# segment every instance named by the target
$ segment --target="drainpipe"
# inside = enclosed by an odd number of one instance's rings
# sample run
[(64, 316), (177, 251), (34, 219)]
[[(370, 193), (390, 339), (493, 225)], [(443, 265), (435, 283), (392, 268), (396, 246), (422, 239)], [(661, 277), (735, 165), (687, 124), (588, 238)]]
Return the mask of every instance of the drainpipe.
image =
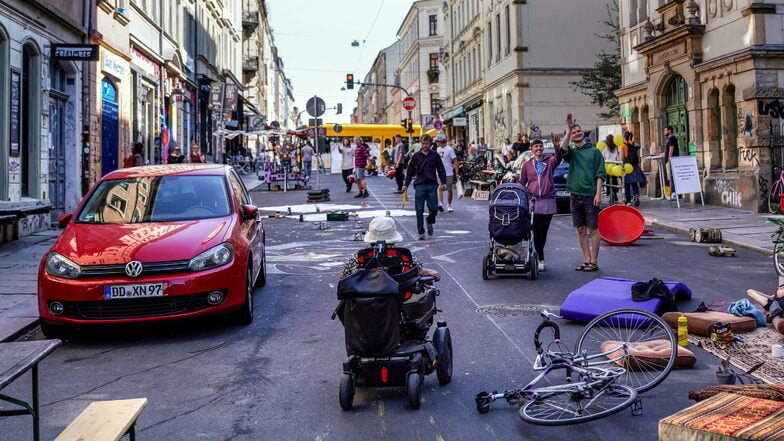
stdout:
[[(83, 129), (81, 134), (82, 138), (81, 187), (82, 195), (86, 194), (89, 189), (91, 144), (90, 139), (90, 111), (91, 107), (90, 98), (90, 80), (91, 76), (90, 61), (82, 61), (82, 119)], [(89, 43), (92, 33), (92, 20), (93, 0), (83, 0), (83, 28), (86, 32), (82, 39), (85, 44)]]

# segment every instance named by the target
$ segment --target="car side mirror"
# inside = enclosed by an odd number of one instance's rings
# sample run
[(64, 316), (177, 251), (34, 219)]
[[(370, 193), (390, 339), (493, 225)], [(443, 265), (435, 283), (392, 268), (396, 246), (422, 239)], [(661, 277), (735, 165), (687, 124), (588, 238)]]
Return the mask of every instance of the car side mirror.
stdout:
[(251, 220), (256, 219), (258, 212), (258, 207), (253, 205), (249, 205), (245, 204), (247, 205), (242, 205), (242, 212), (243, 220)]
[(64, 228), (71, 220), (74, 214), (70, 213), (69, 213), (61, 215), (58, 219), (58, 223), (60, 227)]

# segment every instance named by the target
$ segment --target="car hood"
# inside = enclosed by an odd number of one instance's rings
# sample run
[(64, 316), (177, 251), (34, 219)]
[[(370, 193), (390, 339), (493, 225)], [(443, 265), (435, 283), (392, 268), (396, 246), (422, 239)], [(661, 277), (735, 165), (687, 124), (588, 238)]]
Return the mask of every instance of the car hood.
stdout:
[(173, 222), (128, 224), (97, 224), (71, 223), (65, 228), (52, 249), (81, 265), (123, 264), (133, 260), (139, 260), (145, 262), (155, 262), (191, 259), (206, 250), (221, 243), (229, 234), (232, 220), (231, 217)]

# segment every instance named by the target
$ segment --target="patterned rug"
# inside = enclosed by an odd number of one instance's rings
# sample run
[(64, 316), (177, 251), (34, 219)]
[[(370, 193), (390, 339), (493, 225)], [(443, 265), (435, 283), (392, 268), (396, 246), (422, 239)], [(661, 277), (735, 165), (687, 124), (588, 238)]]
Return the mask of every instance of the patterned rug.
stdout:
[(689, 342), (697, 345), (714, 355), (723, 360), (729, 358), (729, 362), (737, 369), (737, 373), (746, 372), (761, 361), (765, 362), (762, 366), (752, 373), (751, 376), (770, 384), (784, 384), (784, 358), (772, 358), (771, 353), (771, 345), (775, 343), (784, 344), (784, 336), (768, 325), (747, 333), (735, 334), (744, 341), (742, 342), (737, 341), (728, 345), (723, 349), (719, 348), (716, 343), (707, 338), (689, 334)]

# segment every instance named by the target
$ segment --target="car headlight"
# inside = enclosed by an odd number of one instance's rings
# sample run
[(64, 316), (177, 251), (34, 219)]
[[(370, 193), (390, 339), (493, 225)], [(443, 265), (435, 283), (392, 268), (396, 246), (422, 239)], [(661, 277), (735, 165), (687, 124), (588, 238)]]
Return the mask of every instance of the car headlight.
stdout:
[(195, 257), (189, 261), (189, 269), (192, 271), (201, 271), (221, 266), (226, 264), (232, 261), (234, 256), (234, 251), (233, 246), (228, 243), (223, 243), (206, 251)]
[(73, 279), (79, 278), (81, 271), (80, 266), (57, 252), (52, 252), (47, 256), (45, 268), (47, 274), (58, 277)]

